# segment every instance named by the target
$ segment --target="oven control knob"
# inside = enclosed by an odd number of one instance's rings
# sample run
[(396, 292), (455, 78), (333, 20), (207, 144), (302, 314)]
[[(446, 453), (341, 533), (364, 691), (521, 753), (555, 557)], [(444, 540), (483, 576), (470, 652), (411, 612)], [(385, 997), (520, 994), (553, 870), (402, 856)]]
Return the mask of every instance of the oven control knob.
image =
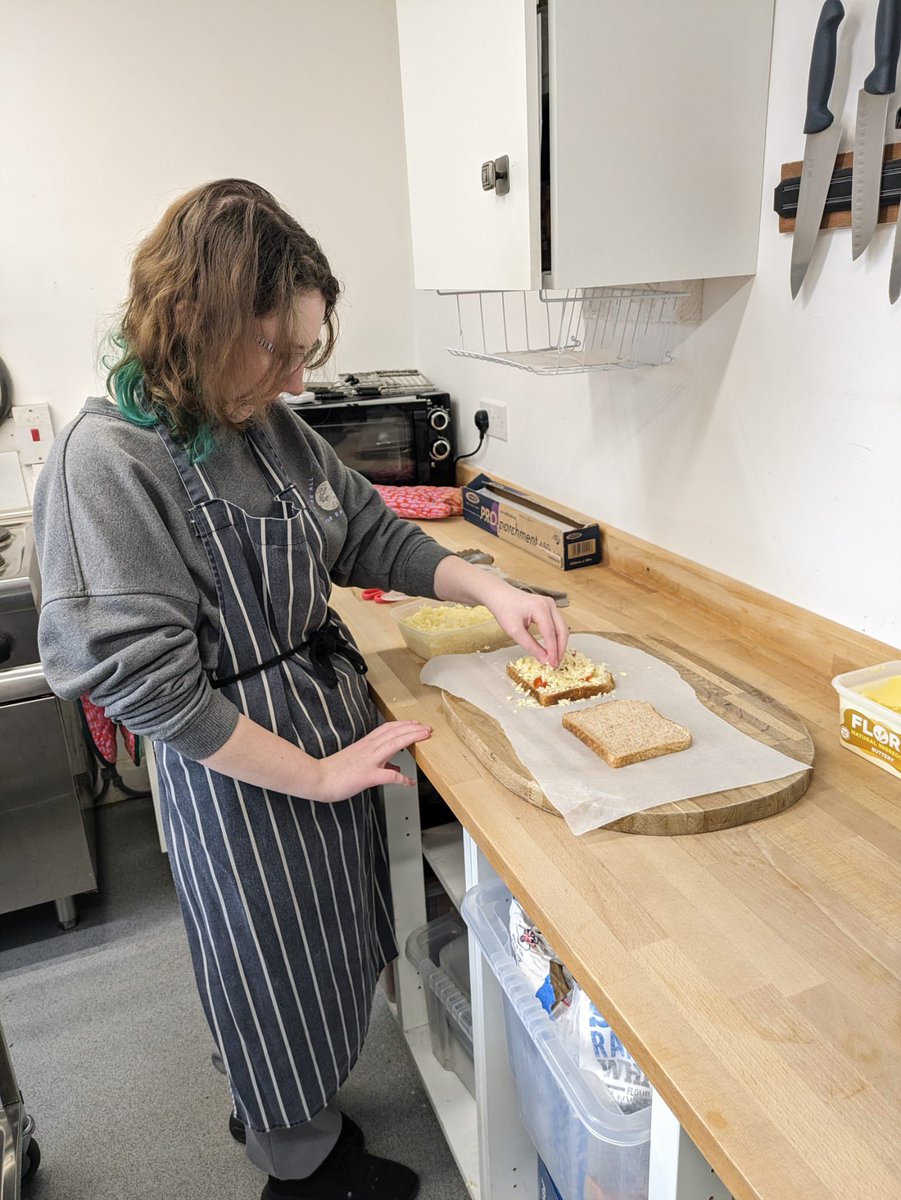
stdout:
[(443, 430), (447, 428), (450, 422), (450, 415), (446, 409), (437, 408), (430, 413), (429, 422), (432, 428), (436, 430)]
[(448, 457), (451, 451), (450, 443), (444, 438), (437, 438), (430, 448), (430, 455), (433, 461), (442, 461)]

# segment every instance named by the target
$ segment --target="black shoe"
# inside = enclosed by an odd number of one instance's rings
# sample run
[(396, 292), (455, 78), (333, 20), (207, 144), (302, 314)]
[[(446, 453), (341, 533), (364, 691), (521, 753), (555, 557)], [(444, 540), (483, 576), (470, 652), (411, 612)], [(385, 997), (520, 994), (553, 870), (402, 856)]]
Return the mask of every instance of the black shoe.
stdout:
[(261, 1200), (413, 1200), (419, 1189), (419, 1180), (415, 1172), (398, 1163), (368, 1154), (359, 1147), (345, 1145), (340, 1141), (316, 1171), (306, 1178), (299, 1180), (279, 1180), (272, 1177), (262, 1191)]
[[(365, 1137), (361, 1128), (345, 1114), (342, 1114), (342, 1126), (336, 1146), (340, 1144), (344, 1144), (363, 1149), (365, 1142)], [(229, 1117), (228, 1125), (231, 1136), (242, 1145), (246, 1143), (246, 1133), (244, 1124), (233, 1112)]]

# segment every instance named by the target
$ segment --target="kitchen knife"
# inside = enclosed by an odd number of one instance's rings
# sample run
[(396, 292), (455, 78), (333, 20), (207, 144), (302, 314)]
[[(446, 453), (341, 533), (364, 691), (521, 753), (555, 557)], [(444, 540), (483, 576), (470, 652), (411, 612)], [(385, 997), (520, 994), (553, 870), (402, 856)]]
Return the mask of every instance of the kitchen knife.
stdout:
[(808, 269), (822, 218), (826, 197), (834, 166), (841, 130), (841, 122), (836, 122), (827, 105), (835, 73), (838, 27), (846, 14), (841, 0), (825, 0), (821, 10), (813, 43), (808, 86), (807, 109), (804, 130), (806, 141), (791, 259), (791, 295), (796, 298)]
[(569, 606), (568, 593), (536, 584), (529, 583), (506, 576), (506, 582), (513, 587), (531, 593), (546, 596), (554, 600), (555, 604), (558, 608)]
[[(898, 232), (900, 221), (896, 220), (895, 232), (889, 284), (889, 298), (893, 305), (901, 294), (901, 239)], [(901, 109), (896, 119), (896, 126), (901, 128)], [(901, 218), (901, 207), (899, 207), (899, 218)]]
[(877, 225), (888, 105), (896, 86), (896, 77), (901, 41), (901, 0), (880, 0), (876, 16), (875, 37), (875, 64), (859, 93), (855, 137), (852, 188), (852, 258), (857, 259), (867, 246)]

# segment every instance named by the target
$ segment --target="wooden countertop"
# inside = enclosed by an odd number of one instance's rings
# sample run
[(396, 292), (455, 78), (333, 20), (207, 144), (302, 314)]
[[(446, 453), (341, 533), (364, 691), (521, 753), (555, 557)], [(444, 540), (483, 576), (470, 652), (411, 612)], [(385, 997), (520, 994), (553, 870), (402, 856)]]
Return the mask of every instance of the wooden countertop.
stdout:
[(632, 542), (629, 577), (605, 565), (564, 573), (458, 519), (422, 525), (449, 548), (483, 547), (514, 577), (568, 589), (572, 606), (562, 611), (571, 629), (652, 633), (674, 640), (777, 697), (804, 718), (816, 744), (815, 776), (806, 795), (786, 813), (732, 830), (687, 837), (644, 837), (600, 830), (577, 839), (561, 819), (531, 807), (495, 782), (446, 725), (438, 692), (419, 683), (420, 663), (404, 647), (388, 608), (359, 600), (351, 590), (336, 589), (333, 605), (348, 622), (370, 664), (369, 680), (379, 709), (390, 719), (420, 719), (435, 726), (431, 739), (415, 748), (419, 764), (628, 1047), (736, 1200), (890, 1200), (901, 1183), (901, 782), (842, 748), (838, 738), (838, 704), (827, 671), (810, 666), (810, 657), (833, 659), (836, 672), (891, 657), (849, 630), (835, 652), (822, 642), (825, 623), (773, 601), (774, 643), (794, 621), (812, 651), (807, 663), (748, 634), (749, 588), (736, 584), (736, 620), (724, 618), (729, 602), (720, 576), (716, 613), (688, 603), (658, 579), (659, 555)]

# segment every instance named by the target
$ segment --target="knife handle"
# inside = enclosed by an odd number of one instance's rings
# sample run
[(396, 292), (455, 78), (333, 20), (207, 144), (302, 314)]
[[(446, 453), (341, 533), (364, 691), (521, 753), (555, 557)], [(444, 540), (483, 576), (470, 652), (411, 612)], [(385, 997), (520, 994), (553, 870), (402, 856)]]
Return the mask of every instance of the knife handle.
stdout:
[(891, 95), (895, 90), (898, 61), (901, 50), (901, 2), (897, 0), (880, 0), (876, 16), (875, 37), (875, 66), (864, 82), (864, 91), (874, 95)]
[(809, 75), (806, 118), (803, 133), (808, 134), (819, 133), (831, 126), (834, 118), (828, 106), (828, 102), (834, 78), (836, 62), (838, 27), (846, 14), (841, 0), (825, 0), (821, 10), (814, 38)]

